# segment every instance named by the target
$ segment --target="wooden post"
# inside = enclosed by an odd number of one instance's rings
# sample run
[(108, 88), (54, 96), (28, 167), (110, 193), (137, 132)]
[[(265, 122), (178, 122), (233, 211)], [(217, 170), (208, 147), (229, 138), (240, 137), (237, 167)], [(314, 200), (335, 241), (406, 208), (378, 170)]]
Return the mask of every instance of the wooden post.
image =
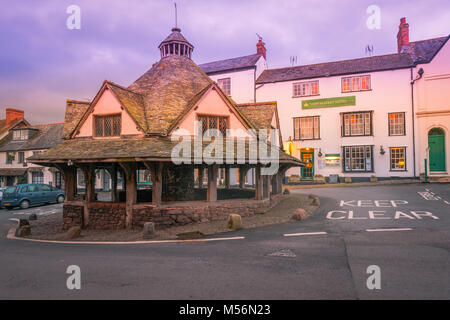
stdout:
[(264, 175), (263, 177), (262, 175), (263, 183), (263, 197), (264, 199), (269, 198), (270, 194), (270, 176), (266, 175)]
[(117, 185), (117, 180), (118, 182), (117, 175), (118, 171), (116, 166), (111, 167), (106, 169), (109, 173), (111, 177), (111, 200), (113, 203), (118, 202)]
[(261, 166), (259, 165), (257, 165), (255, 169), (255, 200), (262, 200), (263, 198), (263, 178), (261, 175)]
[(144, 162), (144, 164), (151, 173), (152, 185), (152, 204), (159, 206), (161, 205), (162, 191), (162, 178), (163, 164), (160, 162), (154, 163)]
[(198, 184), (199, 189), (203, 189), (203, 180), (204, 172), (204, 168), (205, 167), (201, 166), (199, 167), (198, 168), (198, 176), (199, 186)]
[(83, 223), (83, 227), (87, 227), (89, 223), (89, 203), (93, 202), (95, 198), (95, 167), (92, 165), (83, 165), (78, 167), (82, 170), (85, 180), (85, 193), (84, 208)]
[(119, 163), (123, 170), (126, 182), (126, 228), (131, 230), (132, 226), (133, 206), (137, 201), (136, 171), (137, 169), (136, 163), (132, 162), (133, 163), (123, 162), (124, 163)]
[(230, 189), (230, 167), (226, 166), (225, 169), (225, 187), (226, 189)]
[(59, 164), (55, 165), (55, 167), (60, 171), (62, 175), (64, 180), (65, 196), (65, 200), (68, 201), (73, 201), (75, 197), (76, 191), (76, 177), (77, 171), (75, 166), (71, 166)]
[(217, 182), (218, 166), (216, 165), (211, 165), (209, 166), (208, 167), (208, 175), (207, 196), (207, 201), (209, 202), (213, 202), (217, 201)]
[(250, 169), (250, 167), (244, 166), (240, 166), (239, 169), (239, 187), (240, 189), (244, 189), (245, 187), (245, 179), (247, 174)]

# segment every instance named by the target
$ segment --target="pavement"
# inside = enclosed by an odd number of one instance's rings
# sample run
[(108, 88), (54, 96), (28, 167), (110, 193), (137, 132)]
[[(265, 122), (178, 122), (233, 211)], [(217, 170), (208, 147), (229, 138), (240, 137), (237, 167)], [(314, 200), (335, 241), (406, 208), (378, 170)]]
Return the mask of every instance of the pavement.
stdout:
[[(321, 205), (314, 215), (307, 220), (227, 233), (226, 237), (244, 237), (240, 240), (187, 243), (163, 243), (120, 246), (40, 243), (6, 239), (7, 230), (14, 224), (7, 219), (20, 217), (20, 209), (12, 211), (0, 210), (0, 299), (247, 299), (450, 299), (450, 184), (408, 184), (291, 190), (296, 193), (314, 193), (320, 197)], [(81, 274), (81, 289), (69, 290), (66, 283), (71, 274), (66, 272), (70, 265), (80, 266)], [(50, 212), (52, 206), (26, 209), (32, 211)]]

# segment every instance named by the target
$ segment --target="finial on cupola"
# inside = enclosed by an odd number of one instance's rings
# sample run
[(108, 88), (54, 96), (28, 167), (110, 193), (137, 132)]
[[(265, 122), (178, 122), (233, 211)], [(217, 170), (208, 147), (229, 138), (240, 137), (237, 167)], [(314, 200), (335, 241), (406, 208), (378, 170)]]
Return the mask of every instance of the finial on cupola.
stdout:
[(181, 33), (181, 29), (177, 26), (177, 6), (174, 0), (175, 16), (175, 27), (171, 29), (172, 33), (163, 41), (161, 43), (158, 47), (161, 53), (161, 58), (173, 55), (183, 56), (191, 58), (193, 49), (193, 45), (187, 41)]

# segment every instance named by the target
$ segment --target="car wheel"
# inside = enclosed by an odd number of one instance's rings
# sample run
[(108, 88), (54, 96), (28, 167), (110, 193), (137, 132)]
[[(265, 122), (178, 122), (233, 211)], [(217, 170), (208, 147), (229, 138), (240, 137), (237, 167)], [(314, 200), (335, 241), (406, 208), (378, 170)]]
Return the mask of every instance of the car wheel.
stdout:
[(20, 206), (22, 209), (26, 209), (29, 208), (30, 204), (31, 203), (27, 200), (23, 200), (20, 204)]
[(65, 198), (63, 195), (59, 195), (57, 198), (57, 203), (63, 203)]

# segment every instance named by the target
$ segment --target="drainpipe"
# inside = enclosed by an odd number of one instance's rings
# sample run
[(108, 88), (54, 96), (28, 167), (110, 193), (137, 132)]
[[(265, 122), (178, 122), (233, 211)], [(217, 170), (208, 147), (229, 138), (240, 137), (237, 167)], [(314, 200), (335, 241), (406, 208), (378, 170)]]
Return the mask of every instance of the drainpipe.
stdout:
[(416, 175), (416, 157), (415, 138), (415, 118), (414, 97), (414, 85), (416, 81), (422, 78), (424, 71), (421, 67), (418, 71), (418, 75), (414, 80), (413, 77), (413, 67), (411, 67), (410, 71), (411, 83), (410, 81), (411, 87), (411, 103), (412, 123), (412, 128), (413, 148), (413, 159), (414, 177), (418, 177)]

